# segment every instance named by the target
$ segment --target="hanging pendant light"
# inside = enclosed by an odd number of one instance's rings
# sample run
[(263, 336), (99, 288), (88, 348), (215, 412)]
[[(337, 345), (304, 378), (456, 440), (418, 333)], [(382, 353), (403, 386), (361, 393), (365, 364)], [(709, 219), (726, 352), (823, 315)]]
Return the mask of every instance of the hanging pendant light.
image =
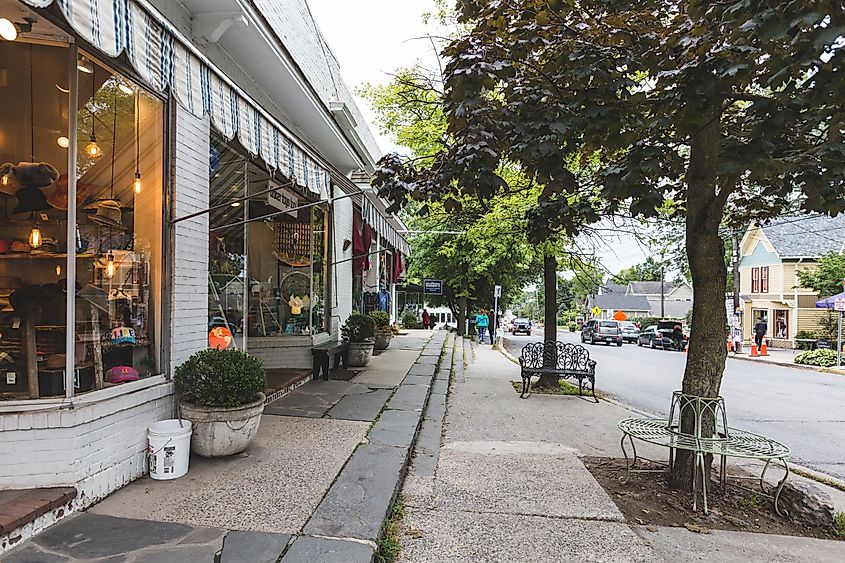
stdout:
[(135, 127), (136, 161), (136, 166), (133, 185), (134, 191), (136, 195), (140, 194), (142, 188), (141, 181), (141, 177), (139, 165), (140, 159), (140, 103), (139, 92), (135, 91)]
[(16, 40), (18, 36), (18, 32), (17, 28), (14, 23), (10, 20), (6, 18), (0, 18), (0, 37), (8, 41), (12, 41)]
[(110, 250), (107, 256), (106, 265), (106, 276), (110, 279), (114, 278), (115, 271), (115, 267), (114, 256), (111, 250)]
[(92, 120), (90, 141), (85, 149), (86, 154), (91, 158), (97, 158), (101, 156), (102, 151), (97, 142), (95, 131), (96, 115), (95, 117), (96, 103), (96, 74), (95, 69), (92, 64), (91, 68), (92, 80), (92, 99), (91, 120)]
[(28, 238), (28, 242), (31, 248), (39, 248), (43, 242), (43, 238), (36, 218), (34, 213), (32, 213), (31, 218), (33, 221), (33, 226), (31, 230)]

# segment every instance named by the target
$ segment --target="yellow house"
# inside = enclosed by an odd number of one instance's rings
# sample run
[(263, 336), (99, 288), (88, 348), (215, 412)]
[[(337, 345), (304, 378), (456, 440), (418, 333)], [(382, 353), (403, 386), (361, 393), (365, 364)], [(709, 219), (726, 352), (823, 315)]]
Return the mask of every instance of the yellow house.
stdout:
[(742, 313), (743, 334), (745, 339), (753, 339), (753, 327), (762, 316), (767, 320), (767, 338), (772, 347), (794, 347), (796, 335), (799, 331), (816, 331), (819, 327), (819, 320), (826, 310), (816, 308), (815, 303), (820, 297), (812, 290), (800, 287), (797, 272), (815, 267), (819, 257), (833, 251), (842, 252), (845, 241), (845, 214), (834, 217), (807, 215), (776, 220), (764, 225), (752, 224), (747, 230), (740, 244), (740, 291), (744, 305)]

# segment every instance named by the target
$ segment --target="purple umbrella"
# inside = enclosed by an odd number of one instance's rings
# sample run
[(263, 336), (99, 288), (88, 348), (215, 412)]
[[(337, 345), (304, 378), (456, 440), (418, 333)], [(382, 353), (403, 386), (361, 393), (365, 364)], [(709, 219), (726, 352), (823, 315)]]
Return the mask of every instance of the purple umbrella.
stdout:
[(845, 292), (844, 292), (816, 301), (815, 306), (817, 308), (834, 309), (834, 304), (837, 299), (845, 299)]

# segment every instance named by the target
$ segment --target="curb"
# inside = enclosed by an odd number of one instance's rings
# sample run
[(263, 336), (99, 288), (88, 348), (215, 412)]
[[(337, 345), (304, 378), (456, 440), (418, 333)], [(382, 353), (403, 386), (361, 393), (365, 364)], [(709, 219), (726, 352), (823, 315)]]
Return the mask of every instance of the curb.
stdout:
[(806, 371), (810, 371), (818, 373), (822, 373), (838, 375), (845, 375), (845, 367), (841, 368), (812, 366), (808, 365), (792, 363), (790, 364), (786, 363), (755, 359), (745, 356), (737, 356), (729, 355), (727, 359), (733, 359), (741, 361), (777, 367), (797, 369)]

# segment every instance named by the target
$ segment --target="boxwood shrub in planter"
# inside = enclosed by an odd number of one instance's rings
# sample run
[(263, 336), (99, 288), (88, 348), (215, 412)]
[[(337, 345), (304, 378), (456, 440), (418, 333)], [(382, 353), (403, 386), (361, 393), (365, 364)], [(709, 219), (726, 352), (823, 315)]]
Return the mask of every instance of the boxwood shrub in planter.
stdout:
[(393, 333), (390, 322), (390, 316), (387, 312), (381, 311), (376, 311), (368, 314), (373, 320), (375, 324), (375, 333), (374, 350), (384, 350), (388, 348), (393, 335)]
[(266, 373), (259, 360), (237, 349), (207, 349), (196, 353), (175, 369), (175, 386), (179, 395), (182, 416), (193, 423), (193, 432), (191, 448), (197, 454), (208, 457), (228, 456), (244, 451), (257, 432), (264, 406), (266, 382)]
[(372, 355), (374, 344), (375, 321), (369, 316), (357, 313), (353, 313), (348, 317), (341, 330), (343, 338), (350, 343), (348, 362), (350, 367), (363, 367), (367, 365)]

